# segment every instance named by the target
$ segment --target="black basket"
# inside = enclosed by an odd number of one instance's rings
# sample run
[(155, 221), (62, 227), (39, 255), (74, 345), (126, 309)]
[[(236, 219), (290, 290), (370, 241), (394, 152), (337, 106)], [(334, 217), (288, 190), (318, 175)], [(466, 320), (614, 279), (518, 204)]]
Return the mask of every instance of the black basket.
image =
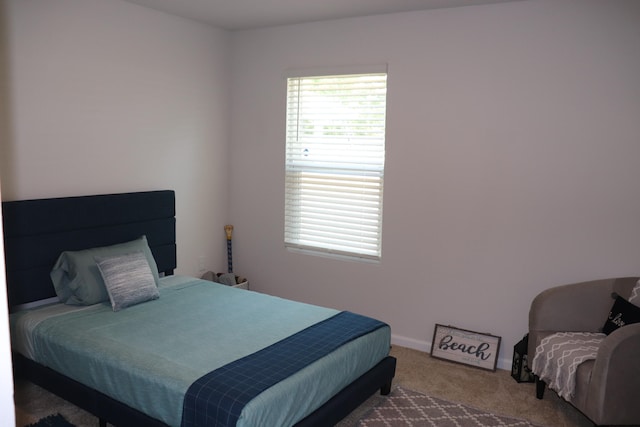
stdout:
[(511, 376), (519, 383), (526, 382), (534, 382), (534, 376), (528, 365), (528, 333), (524, 338), (515, 345), (514, 348)]

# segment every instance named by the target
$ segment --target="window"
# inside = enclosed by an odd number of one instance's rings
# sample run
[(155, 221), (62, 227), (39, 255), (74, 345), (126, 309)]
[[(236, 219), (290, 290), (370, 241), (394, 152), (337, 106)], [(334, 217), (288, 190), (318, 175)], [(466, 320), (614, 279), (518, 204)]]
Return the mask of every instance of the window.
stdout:
[(373, 74), (353, 74), (288, 78), (287, 103), (285, 210), (285, 247), (376, 260), (381, 258), (382, 211), (385, 150), (386, 72)]

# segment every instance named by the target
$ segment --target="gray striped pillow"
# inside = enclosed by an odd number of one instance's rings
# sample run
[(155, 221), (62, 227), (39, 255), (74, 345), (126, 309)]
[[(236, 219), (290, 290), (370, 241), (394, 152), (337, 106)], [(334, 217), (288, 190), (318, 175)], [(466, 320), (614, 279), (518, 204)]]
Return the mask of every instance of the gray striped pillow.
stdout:
[(150, 300), (159, 298), (159, 293), (150, 267), (145, 255), (142, 251), (137, 251), (129, 254), (104, 257), (96, 257), (95, 260), (102, 276), (112, 305), (113, 311), (118, 311), (129, 306)]

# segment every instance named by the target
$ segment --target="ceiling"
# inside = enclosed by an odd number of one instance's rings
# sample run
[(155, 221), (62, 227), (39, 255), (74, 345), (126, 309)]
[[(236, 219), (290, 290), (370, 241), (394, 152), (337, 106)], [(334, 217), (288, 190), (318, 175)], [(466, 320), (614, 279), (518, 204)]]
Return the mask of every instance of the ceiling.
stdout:
[(240, 30), (334, 19), (402, 12), (507, 2), (516, 0), (127, 0), (127, 1), (186, 18), (198, 20), (222, 29), (231, 30)]

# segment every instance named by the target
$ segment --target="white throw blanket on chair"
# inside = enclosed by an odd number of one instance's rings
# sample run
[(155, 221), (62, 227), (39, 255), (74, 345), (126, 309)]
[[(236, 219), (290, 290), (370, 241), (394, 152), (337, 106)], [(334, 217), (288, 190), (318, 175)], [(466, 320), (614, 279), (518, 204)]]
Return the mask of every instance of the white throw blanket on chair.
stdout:
[(549, 388), (555, 391), (566, 400), (570, 400), (574, 396), (576, 371), (579, 365), (585, 361), (595, 359), (600, 344), (606, 335), (602, 333), (564, 332), (558, 332), (542, 339), (541, 343), (537, 347), (531, 370), (542, 380), (545, 381)]

